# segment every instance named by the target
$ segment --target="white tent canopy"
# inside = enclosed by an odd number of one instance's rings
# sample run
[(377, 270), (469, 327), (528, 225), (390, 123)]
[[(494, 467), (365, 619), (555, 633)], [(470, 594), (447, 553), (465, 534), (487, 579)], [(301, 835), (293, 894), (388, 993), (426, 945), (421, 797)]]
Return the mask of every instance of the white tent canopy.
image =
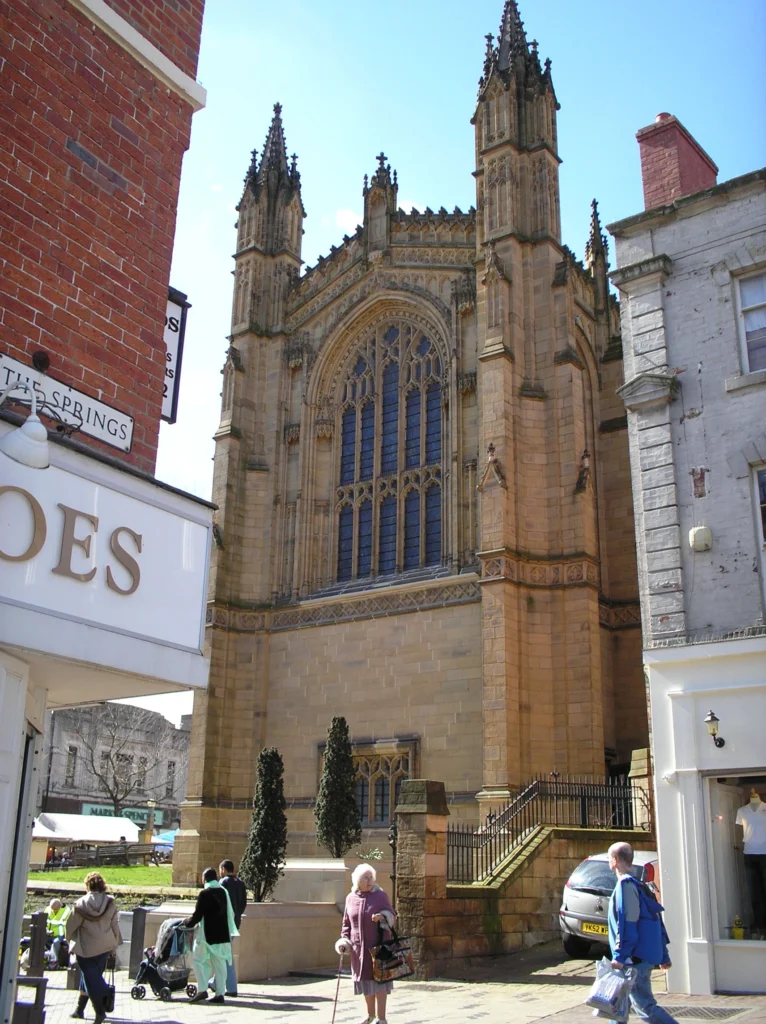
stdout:
[(47, 839), (53, 843), (79, 843), (104, 844), (124, 842), (137, 844), (139, 836), (139, 826), (127, 818), (122, 817), (95, 815), (81, 815), (43, 812), (35, 820), (33, 831), (33, 838)]

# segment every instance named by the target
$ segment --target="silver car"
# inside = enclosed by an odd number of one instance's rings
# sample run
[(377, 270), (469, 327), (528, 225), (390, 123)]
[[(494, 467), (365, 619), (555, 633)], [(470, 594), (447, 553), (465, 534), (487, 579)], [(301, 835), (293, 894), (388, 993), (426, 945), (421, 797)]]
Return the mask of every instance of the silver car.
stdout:
[[(616, 876), (609, 868), (607, 852), (588, 857), (582, 861), (570, 876), (564, 888), (560, 916), (561, 935), (565, 951), (572, 957), (588, 957), (593, 943), (608, 947), (607, 913), (609, 900), (616, 883)], [(657, 890), (658, 872), (658, 862), (657, 853), (653, 851), (635, 851), (632, 869), (635, 876)]]

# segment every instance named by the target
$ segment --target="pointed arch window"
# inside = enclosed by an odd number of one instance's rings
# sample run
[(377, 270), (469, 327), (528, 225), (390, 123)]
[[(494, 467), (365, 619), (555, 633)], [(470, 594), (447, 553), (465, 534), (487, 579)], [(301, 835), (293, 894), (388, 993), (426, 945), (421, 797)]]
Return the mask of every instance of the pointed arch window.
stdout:
[(441, 469), (445, 411), (442, 399), (443, 362), (437, 346), (427, 334), (404, 319), (381, 324), (358, 343), (348, 360), (346, 376), (341, 385), (338, 431), (336, 531), (337, 541), (337, 580), (342, 581), (395, 573), (442, 562), (442, 506)]

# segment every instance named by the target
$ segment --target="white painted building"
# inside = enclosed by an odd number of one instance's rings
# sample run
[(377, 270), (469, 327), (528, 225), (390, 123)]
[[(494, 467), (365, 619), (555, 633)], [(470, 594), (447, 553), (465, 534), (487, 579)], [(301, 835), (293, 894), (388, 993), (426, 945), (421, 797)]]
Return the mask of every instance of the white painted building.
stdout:
[(620, 390), (628, 411), (646, 675), (649, 689), (660, 870), (673, 963), (668, 979), (672, 992), (766, 992), (766, 629), (764, 625), (766, 513), (766, 170), (716, 185), (717, 167), (675, 117), (665, 114), (639, 133), (646, 211), (609, 226), (616, 240), (617, 270), (612, 276), (620, 291), (626, 384)]
[[(2, 1008), (6, 1018), (15, 975), (32, 825), (40, 776), (44, 773), (42, 742), (46, 709), (78, 706), (111, 699), (206, 687), (208, 671), (203, 645), (207, 573), (212, 525), (212, 505), (164, 486), (148, 476), (70, 442), (57, 444), (50, 440), (48, 468), (31, 468), (0, 452), (0, 800), (0, 919), (3, 927)], [(18, 427), (0, 420), (0, 444)]]

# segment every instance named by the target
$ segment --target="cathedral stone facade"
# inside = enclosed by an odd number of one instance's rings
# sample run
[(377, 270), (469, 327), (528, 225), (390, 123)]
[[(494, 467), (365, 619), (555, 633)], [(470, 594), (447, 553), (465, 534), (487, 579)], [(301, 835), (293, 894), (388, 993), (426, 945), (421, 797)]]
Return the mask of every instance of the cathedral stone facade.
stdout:
[(239, 207), (231, 340), (223, 374), (222, 415), (217, 435), (213, 500), (219, 506), (208, 615), (211, 669), (208, 693), (195, 696), (188, 792), (176, 849), (176, 879), (190, 878), (205, 864), (241, 852), (249, 822), (257, 753), (276, 745), (284, 759), (292, 856), (317, 854), (312, 813), (326, 731), (333, 714), (347, 717), (358, 761), (357, 794), (369, 840), (382, 847), (401, 778), (432, 778), (445, 782), (453, 815), (472, 822), (534, 774), (558, 771), (592, 775), (624, 770), (647, 736), (625, 409), (614, 391), (623, 383), (619, 317), (607, 284), (607, 250), (595, 202), (584, 264), (560, 240), (556, 97), (549, 68), (526, 37), (514, 0), (507, 0), (497, 41), (489, 36), (475, 115), (476, 209), (403, 212), (397, 205), (397, 177), (383, 153), (364, 187), (364, 223), (313, 267), (301, 270), (303, 208), (295, 157), (288, 159), (278, 104), (259, 160), (254, 152)]

